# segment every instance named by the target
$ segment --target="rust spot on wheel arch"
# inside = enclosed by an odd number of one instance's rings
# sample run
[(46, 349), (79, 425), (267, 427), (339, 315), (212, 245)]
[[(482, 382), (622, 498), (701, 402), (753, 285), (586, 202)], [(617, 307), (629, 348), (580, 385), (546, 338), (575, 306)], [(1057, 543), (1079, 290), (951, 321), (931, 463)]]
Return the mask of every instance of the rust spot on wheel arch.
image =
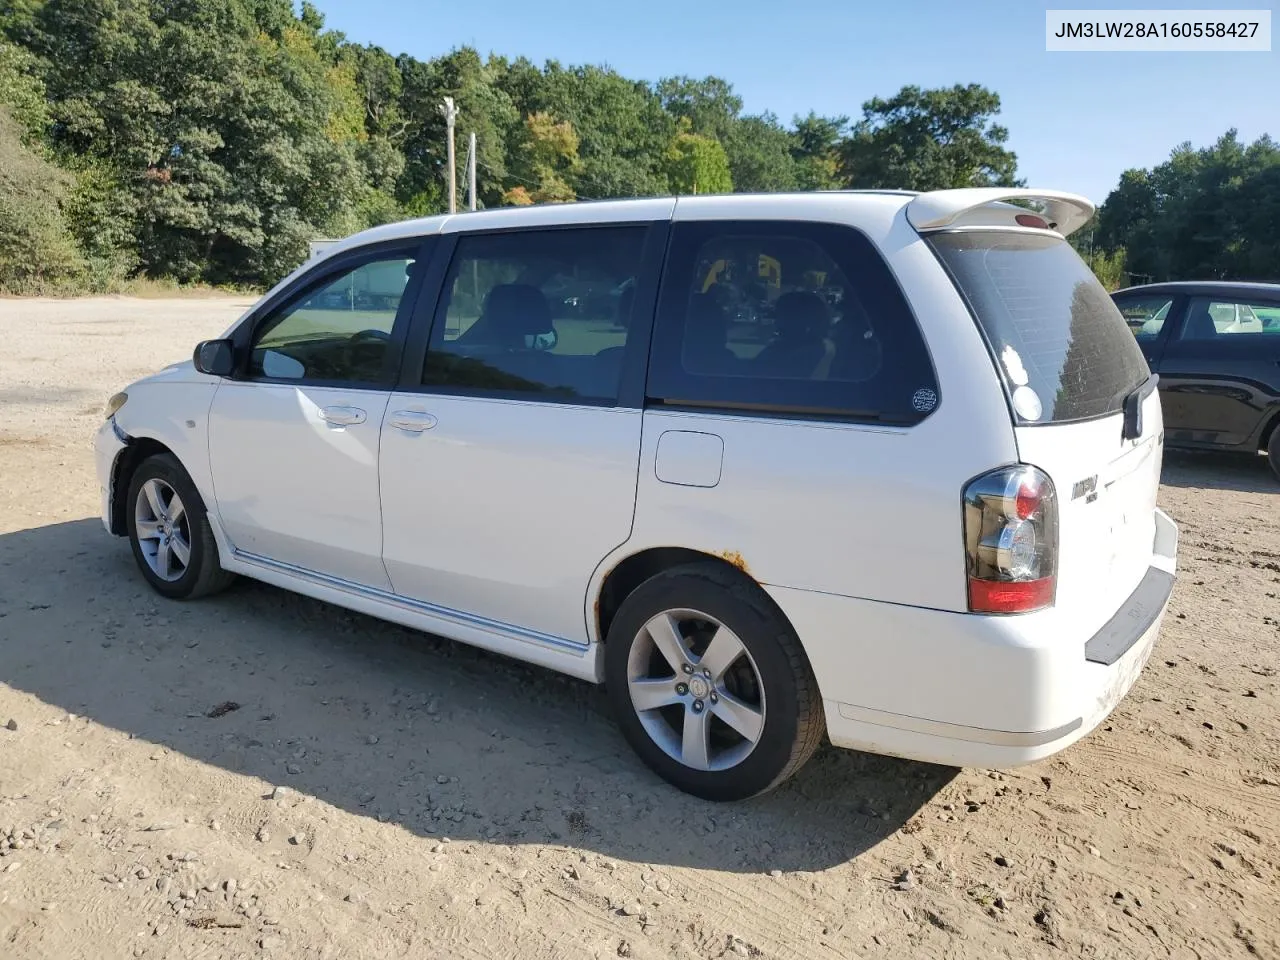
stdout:
[(737, 551), (720, 551), (716, 555), (730, 564), (745, 574), (751, 577), (751, 574), (747, 564), (741, 553)]

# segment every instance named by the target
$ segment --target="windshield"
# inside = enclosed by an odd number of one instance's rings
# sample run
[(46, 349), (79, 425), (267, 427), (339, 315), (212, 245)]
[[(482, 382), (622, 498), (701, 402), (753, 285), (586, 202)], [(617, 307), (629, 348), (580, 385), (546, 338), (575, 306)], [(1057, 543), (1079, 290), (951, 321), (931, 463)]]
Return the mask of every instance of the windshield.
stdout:
[(926, 239), (948, 269), (984, 333), (1010, 397), (1017, 422), (1024, 425), (1087, 419), (1120, 412), (1126, 395), (1146, 380), (1150, 373), (1142, 352), (1113, 301), (1075, 251), (1061, 238), (1028, 233), (967, 231), (932, 235)]

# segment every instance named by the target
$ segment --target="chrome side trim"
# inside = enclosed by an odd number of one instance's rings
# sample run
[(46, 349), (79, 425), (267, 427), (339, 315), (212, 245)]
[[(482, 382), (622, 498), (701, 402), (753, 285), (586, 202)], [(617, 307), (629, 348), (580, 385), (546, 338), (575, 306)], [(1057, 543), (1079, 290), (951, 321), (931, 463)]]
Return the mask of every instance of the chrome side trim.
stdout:
[(514, 639), (582, 657), (589, 651), (589, 645), (572, 641), (444, 607), (404, 597), (290, 564), (236, 549), (233, 556), (239, 562), (271, 569), (324, 586), (365, 597), (415, 613), (441, 618), (468, 627), (477, 628), (500, 634)]
[(1019, 747), (1033, 747), (1053, 743), (1082, 726), (1083, 718), (1076, 718), (1061, 726), (1050, 730), (1021, 732), (994, 730), (942, 722), (838, 703), (838, 713), (845, 719), (932, 736), (998, 746)]

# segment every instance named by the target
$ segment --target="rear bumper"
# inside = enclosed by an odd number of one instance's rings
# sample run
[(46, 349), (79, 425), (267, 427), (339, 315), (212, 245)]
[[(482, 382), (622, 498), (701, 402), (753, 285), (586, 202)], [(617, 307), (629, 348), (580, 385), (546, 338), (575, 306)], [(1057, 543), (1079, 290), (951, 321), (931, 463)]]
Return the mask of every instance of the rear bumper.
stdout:
[(1033, 762), (1061, 751), (1097, 727), (1127, 694), (1153, 652), (1171, 592), (1177, 552), (1177, 526), (1158, 509), (1149, 573), (1108, 623), (1093, 636), (1081, 636), (1068, 611), (1053, 609), (1018, 617), (986, 617), (894, 605), (768, 587), (795, 625), (813, 665), (823, 697), (829, 736), (837, 746), (955, 766), (1006, 767)]

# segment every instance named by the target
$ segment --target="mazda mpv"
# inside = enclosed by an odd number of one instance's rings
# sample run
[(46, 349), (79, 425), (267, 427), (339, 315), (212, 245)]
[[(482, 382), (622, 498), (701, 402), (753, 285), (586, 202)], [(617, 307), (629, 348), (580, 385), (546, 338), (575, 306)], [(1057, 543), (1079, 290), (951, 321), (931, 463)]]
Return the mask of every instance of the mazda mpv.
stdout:
[(1149, 657), (1173, 586), (1177, 529), (1156, 505), (1164, 433), (1156, 382), (1117, 308), (1064, 238), (1093, 214), (1087, 199), (1054, 191), (988, 188), (918, 193), (887, 191), (689, 197), (543, 206), (428, 218), (377, 227), (332, 246), (274, 287), (220, 338), (197, 345), (192, 359), (134, 383), (111, 399), (95, 444), (105, 526), (129, 541), (142, 575), (160, 595), (183, 600), (212, 593), (240, 575), (606, 685), (625, 739), (659, 776), (700, 797), (729, 800), (765, 792), (798, 770), (826, 736), (836, 746), (954, 765), (1009, 767), (1055, 754), (1094, 728), (1125, 695)]

